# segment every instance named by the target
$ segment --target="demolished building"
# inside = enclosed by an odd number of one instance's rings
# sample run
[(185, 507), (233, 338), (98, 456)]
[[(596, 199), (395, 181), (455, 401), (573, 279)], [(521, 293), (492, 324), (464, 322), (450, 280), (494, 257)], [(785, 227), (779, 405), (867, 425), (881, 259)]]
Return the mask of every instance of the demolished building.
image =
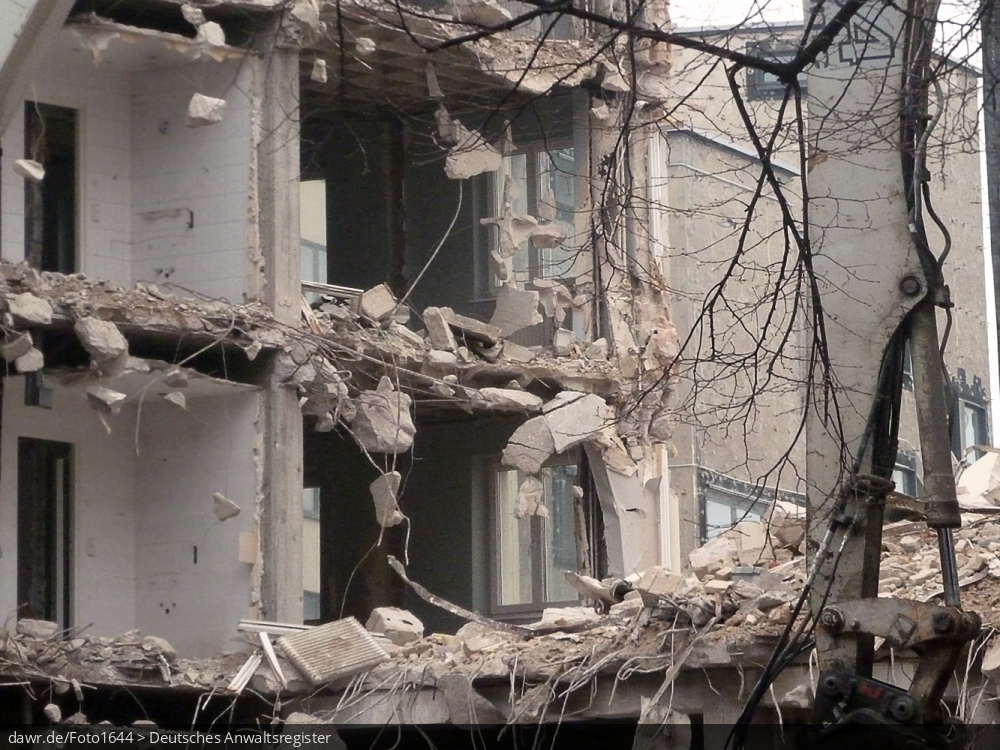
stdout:
[[(729, 492), (730, 523), (763, 514), (757, 504), (797, 500), (797, 483), (762, 496), (744, 455), (704, 460), (724, 439), (677, 416), (685, 384), (679, 356), (718, 258), (692, 253), (706, 247), (725, 255), (756, 160), (746, 146), (664, 106), (682, 90), (663, 42), (641, 49), (634, 69), (606, 49), (602, 32), (576, 19), (537, 16), (538, 26), (447, 45), (511, 14), (489, 2), (458, 3), (400, 18), (395, 4), (377, 2), (258, 4), (78, 2), (44, 55), (2, 143), (3, 412), (0, 451), (0, 611), (11, 614), (0, 659), (16, 680), (47, 686), (71, 703), (79, 685), (146, 687), (168, 685), (180, 701), (211, 691), (240, 698), (245, 717), (269, 716), (275, 695), (302, 698), (295, 708), (339, 722), (494, 723), (554, 721), (549, 704), (591, 684), (611, 692), (624, 673), (641, 678), (612, 709), (571, 708), (579, 718), (651, 718), (642, 701), (677, 685), (676, 713), (693, 716), (706, 694), (697, 670), (751, 669), (786, 614), (795, 576), (775, 582), (779, 603), (708, 569), (689, 580), (689, 553), (718, 525), (710, 492)], [(344, 689), (337, 666), (309, 681), (312, 664), (290, 640), (271, 660), (257, 633), (290, 638), (391, 607), (405, 610), (435, 636), (366, 646), (380, 657)], [(611, 620), (558, 611), (602, 595), (573, 585), (563, 571), (597, 583), (659, 570), (697, 609), (605, 601)], [(454, 607), (427, 602), (393, 568), (390, 556), (403, 561), (406, 575)], [(81, 709), (88, 719), (134, 720), (133, 713)], [(646, 23), (666, 27), (666, 7), (648, 7)], [(736, 693), (723, 708), (704, 723), (731, 721)], [(792, 432), (794, 413), (777, 414), (773, 431)], [(303, 698), (323, 685), (326, 703)], [(486, 619), (476, 630), (459, 611)], [(472, 685), (493, 691), (482, 704)], [(973, 298), (958, 313), (979, 314)], [(37, 716), (46, 701), (25, 702)]]

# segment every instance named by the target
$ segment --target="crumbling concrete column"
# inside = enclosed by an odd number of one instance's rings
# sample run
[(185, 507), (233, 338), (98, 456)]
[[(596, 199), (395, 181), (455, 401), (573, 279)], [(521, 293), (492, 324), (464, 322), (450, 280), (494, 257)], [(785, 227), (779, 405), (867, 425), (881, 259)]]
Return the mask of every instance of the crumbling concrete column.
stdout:
[(298, 326), (301, 312), (299, 177), (300, 173), (299, 80), (299, 53), (295, 50), (273, 48), (260, 62), (259, 106), (260, 110), (257, 150), (257, 203), (259, 240), (263, 266), (263, 299), (279, 322)]
[(301, 623), (303, 619), (302, 493), (303, 489), (303, 420), (296, 389), (276, 383), (270, 376), (263, 398), (262, 428), (263, 446), (263, 478), (260, 517), (262, 564), (261, 597), (263, 619), (282, 622)]

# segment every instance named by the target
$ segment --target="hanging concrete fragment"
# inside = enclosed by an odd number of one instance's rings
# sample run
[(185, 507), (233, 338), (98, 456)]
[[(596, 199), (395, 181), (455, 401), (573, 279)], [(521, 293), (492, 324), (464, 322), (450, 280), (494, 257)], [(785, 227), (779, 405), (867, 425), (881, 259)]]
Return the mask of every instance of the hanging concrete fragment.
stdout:
[(311, 80), (318, 83), (326, 83), (328, 79), (328, 68), (327, 61), (322, 58), (316, 58), (313, 63), (310, 75)]
[(529, 475), (537, 475), (540, 471), (543, 463), (556, 453), (551, 430), (544, 416), (538, 416), (527, 421), (516, 430), (509, 440), (502, 454), (502, 461), (504, 465), (516, 468)]
[(388, 377), (383, 377), (377, 389), (361, 393), (354, 401), (356, 413), (350, 424), (352, 433), (356, 441), (366, 450), (378, 453), (403, 453), (411, 448), (415, 431), (410, 413), (411, 399), (408, 395), (395, 390)]
[(535, 515), (547, 518), (549, 514), (548, 510), (543, 501), (544, 488), (540, 480), (533, 476), (528, 476), (521, 484), (518, 491), (513, 510), (513, 515), (520, 520)]
[(195, 92), (189, 103), (186, 124), (188, 128), (198, 128), (214, 124), (222, 121), (226, 106), (226, 100), (206, 96)]
[(491, 325), (495, 326), (499, 329), (502, 336), (506, 337), (518, 331), (541, 323), (543, 319), (538, 309), (539, 303), (539, 295), (537, 291), (520, 289), (510, 283), (505, 283), (497, 292), (495, 309), (490, 321)]
[(45, 169), (39, 162), (28, 159), (16, 159), (13, 165), (14, 172), (30, 182), (37, 183), (43, 181), (45, 174)]
[(100, 413), (107, 414), (117, 414), (123, 401), (127, 398), (126, 394), (101, 386), (93, 386), (86, 389), (86, 391), (89, 405)]
[[(435, 113), (439, 135), (442, 140), (452, 145), (446, 157), (445, 170), (446, 176), (451, 179), (465, 179), (499, 169), (502, 159), (500, 152), (493, 146), (478, 132), (469, 130), (461, 121), (451, 118), (445, 106), (441, 103)], [(436, 76), (433, 80), (436, 86)]]
[(205, 23), (206, 21), (203, 10), (193, 5), (186, 4), (181, 7), (182, 15), (186, 21), (197, 27)]
[(526, 391), (507, 388), (496, 388), (486, 387), (474, 392), (474, 405), (493, 410), (520, 413), (541, 411), (543, 404), (542, 399)]
[(198, 25), (198, 31), (196, 37), (196, 42), (200, 43), (203, 47), (217, 46), (224, 46), (226, 43), (225, 35), (221, 26), (215, 22), (204, 22)]
[(550, 431), (555, 451), (559, 453), (597, 437), (604, 427), (610, 423), (610, 411), (604, 400), (596, 395), (570, 391), (563, 391), (545, 405), (543, 409), (543, 417)]
[(240, 514), (241, 510), (240, 506), (223, 495), (217, 492), (213, 494), (213, 511), (216, 517), (220, 521), (224, 521), (234, 517)]
[(377, 521), (382, 528), (386, 528), (398, 525), (405, 520), (405, 516), (399, 509), (397, 499), (402, 476), (396, 470), (382, 475), (371, 483), (370, 490), (375, 507)]
[(118, 358), (128, 353), (128, 344), (114, 323), (91, 317), (77, 320), (74, 326), (74, 331), (84, 348), (98, 364)]

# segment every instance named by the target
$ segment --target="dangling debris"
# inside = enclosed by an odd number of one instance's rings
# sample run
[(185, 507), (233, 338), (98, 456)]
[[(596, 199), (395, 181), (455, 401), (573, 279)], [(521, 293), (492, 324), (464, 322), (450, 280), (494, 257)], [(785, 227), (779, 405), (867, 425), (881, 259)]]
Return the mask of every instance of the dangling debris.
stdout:
[(112, 360), (128, 353), (128, 344), (114, 323), (91, 317), (77, 320), (74, 326), (74, 331), (84, 348), (98, 364)]
[(378, 453), (403, 453), (410, 449), (416, 431), (410, 413), (412, 402), (410, 396), (395, 390), (389, 377), (383, 377), (375, 392), (367, 391), (360, 394), (353, 402), (356, 408), (356, 414), (350, 424), (352, 433), (358, 443), (366, 450)]
[(210, 97), (197, 93), (192, 96), (188, 107), (186, 124), (188, 128), (198, 128), (214, 124), (222, 121), (226, 106), (226, 100)]
[(241, 507), (220, 493), (213, 493), (213, 512), (219, 521), (224, 521), (239, 515), (241, 512)]
[(39, 162), (28, 159), (16, 159), (13, 166), (14, 172), (30, 182), (38, 183), (44, 179), (45, 173), (45, 169)]
[(90, 406), (99, 412), (105, 414), (117, 414), (120, 409), (122, 403), (127, 398), (126, 394), (101, 386), (93, 386), (86, 389), (87, 398)]
[(549, 511), (543, 503), (544, 488), (540, 480), (530, 475), (520, 485), (512, 514), (519, 519), (525, 519), (533, 515), (537, 515), (545, 518), (549, 518)]
[(401, 476), (399, 472), (393, 471), (379, 477), (371, 483), (370, 490), (375, 506), (377, 521), (382, 528), (386, 528), (398, 525), (405, 520), (405, 516), (400, 510), (397, 503), (398, 491), (401, 481)]

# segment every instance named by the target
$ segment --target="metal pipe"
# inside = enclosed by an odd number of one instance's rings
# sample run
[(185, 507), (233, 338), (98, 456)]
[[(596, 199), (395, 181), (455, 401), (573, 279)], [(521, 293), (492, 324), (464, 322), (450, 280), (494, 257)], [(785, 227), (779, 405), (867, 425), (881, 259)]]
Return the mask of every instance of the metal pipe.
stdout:
[(941, 562), (945, 605), (951, 607), (960, 607), (960, 591), (952, 528), (937, 528), (939, 551)]

